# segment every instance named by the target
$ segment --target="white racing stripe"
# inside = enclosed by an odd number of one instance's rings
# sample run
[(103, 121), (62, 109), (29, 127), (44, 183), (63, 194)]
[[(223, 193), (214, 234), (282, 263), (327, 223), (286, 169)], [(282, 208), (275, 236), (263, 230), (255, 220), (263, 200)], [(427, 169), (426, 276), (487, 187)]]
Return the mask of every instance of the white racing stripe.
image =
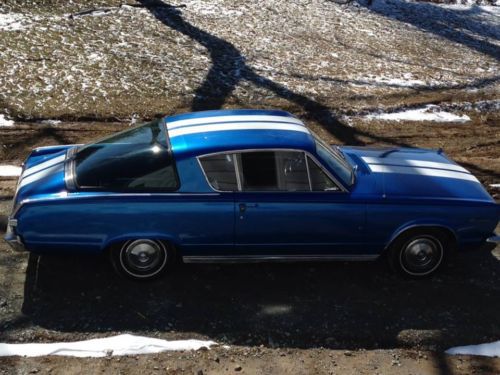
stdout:
[(304, 124), (298, 119), (291, 117), (282, 116), (260, 115), (238, 115), (233, 116), (225, 116), (207, 117), (188, 119), (175, 121), (171, 122), (167, 122), (167, 126), (168, 130), (186, 126), (212, 124), (226, 123), (237, 122), (269, 122), (286, 123), (300, 125), (304, 126)]
[(417, 160), (393, 159), (385, 159), (373, 157), (361, 157), (365, 162), (369, 164), (392, 165), (401, 166), (422, 167), (451, 170), (461, 172), (470, 173), (468, 170), (458, 165), (447, 163), (433, 162), (429, 161)]
[(58, 169), (59, 167), (60, 166), (56, 165), (34, 173), (22, 179), (19, 185), (18, 184), (18, 189), (22, 188), (24, 186), (41, 179), (49, 175), (54, 171)]
[(185, 127), (177, 129), (169, 130), (169, 137), (171, 138), (184, 135), (209, 132), (222, 131), (256, 130), (276, 130), (295, 131), (310, 134), (308, 129), (302, 125), (279, 123), (251, 122), (245, 123), (230, 123), (220, 124), (202, 125), (190, 127)]
[(63, 162), (66, 158), (66, 154), (64, 154), (57, 157), (48, 160), (32, 167), (25, 170), (22, 175), (23, 178), (37, 172), (50, 167), (61, 162)]
[(390, 173), (407, 174), (447, 178), (465, 180), (471, 181), (479, 183), (479, 181), (472, 175), (459, 172), (425, 168), (414, 167), (396, 166), (382, 165), (370, 164), (369, 166), (372, 172), (381, 173)]

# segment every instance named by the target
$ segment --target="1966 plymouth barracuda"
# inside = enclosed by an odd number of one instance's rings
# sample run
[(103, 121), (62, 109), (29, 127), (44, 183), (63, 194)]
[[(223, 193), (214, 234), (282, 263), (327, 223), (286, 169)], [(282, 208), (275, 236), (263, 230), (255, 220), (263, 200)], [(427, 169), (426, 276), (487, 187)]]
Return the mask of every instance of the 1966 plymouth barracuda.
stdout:
[(149, 279), (164, 273), (175, 258), (188, 262), (223, 262), (329, 260), (372, 260), (386, 255), (394, 268), (410, 277), (424, 277), (437, 271), (455, 250), (481, 246), (486, 240), (497, 242), (499, 238), (493, 233), (500, 216), (499, 206), (470, 172), (449, 159), (441, 151), (405, 148), (337, 147), (324, 143), (299, 120), (286, 112), (270, 110), (221, 110), (171, 116), (125, 131), (91, 144), (42, 147), (34, 150), (24, 162), (5, 239), (15, 248), (44, 254), (58, 251), (96, 253), (108, 252), (116, 269), (123, 274), (136, 279)]

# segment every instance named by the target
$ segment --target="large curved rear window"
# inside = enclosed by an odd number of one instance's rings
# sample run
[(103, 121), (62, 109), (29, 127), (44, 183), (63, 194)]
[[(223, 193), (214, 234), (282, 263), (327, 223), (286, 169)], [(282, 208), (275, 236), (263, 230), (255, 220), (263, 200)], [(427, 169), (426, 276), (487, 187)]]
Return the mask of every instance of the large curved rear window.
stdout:
[(161, 119), (119, 133), (92, 144), (86, 145), (79, 150), (74, 157), (75, 182), (78, 187), (109, 190), (142, 191), (170, 191), (177, 190), (179, 186), (175, 165)]

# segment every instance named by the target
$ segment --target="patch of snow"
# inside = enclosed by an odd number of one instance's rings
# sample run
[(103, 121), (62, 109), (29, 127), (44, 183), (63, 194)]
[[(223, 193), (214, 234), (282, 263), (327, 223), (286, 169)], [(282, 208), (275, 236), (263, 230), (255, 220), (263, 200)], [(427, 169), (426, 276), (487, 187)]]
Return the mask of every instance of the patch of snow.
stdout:
[(222, 1), (216, 1), (212, 0), (208, 1), (200, 0), (190, 0), (186, 5), (187, 11), (193, 11), (199, 15), (208, 16), (216, 16), (221, 18), (226, 17), (228, 18), (233, 17), (237, 17), (243, 15), (243, 11), (232, 9), (227, 9)]
[(6, 115), (0, 114), (0, 127), (5, 127), (12, 126), (14, 125), (14, 121), (6, 119), (5, 116)]
[(42, 124), (47, 125), (56, 125), (61, 123), (61, 121), (59, 120), (47, 119), (49, 120), (45, 120), (41, 121)]
[(454, 355), (475, 355), (493, 357), (500, 357), (500, 340), (495, 342), (483, 344), (466, 346), (456, 347), (451, 348), (446, 351), (447, 354)]
[(26, 16), (18, 13), (9, 13), (5, 14), (0, 14), (0, 31), (20, 31), (25, 29), (30, 23)]
[(496, 184), (490, 184), (490, 187), (498, 189), (500, 189), (500, 183)]
[(428, 82), (418, 79), (414, 79), (412, 73), (404, 73), (401, 78), (396, 78), (383, 76), (379, 76), (369, 75), (366, 77), (357, 80), (362, 81), (364, 80), (368, 83), (383, 86), (406, 87), (422, 87), (435, 86), (441, 83), (434, 81)]
[(454, 9), (459, 10), (473, 10), (473, 8), (491, 13), (492, 14), (498, 14), (500, 13), (500, 9), (498, 9), (498, 5), (499, 4), (495, 3), (491, 5), (477, 5), (477, 3), (473, 0), (469, 2), (467, 2), (464, 4), (437, 4), (433, 3), (433, 5), (436, 5), (442, 8)]
[(470, 117), (466, 115), (462, 115), (460, 116), (449, 112), (443, 111), (436, 105), (428, 105), (422, 108), (390, 113), (383, 113), (371, 114), (364, 116), (364, 119), (371, 120), (402, 121), (422, 121), (445, 122), (455, 122), (464, 123), (470, 121)]
[(102, 60), (104, 58), (99, 54), (94, 52), (88, 55), (88, 59), (93, 62), (97, 62)]
[(0, 165), (0, 177), (15, 177), (20, 175), (22, 170), (22, 168), (17, 166), (9, 165)]
[(0, 356), (20, 356), (35, 357), (51, 355), (79, 357), (98, 357), (130, 355), (160, 353), (166, 351), (197, 350), (204, 348), (209, 348), (217, 343), (212, 341), (192, 340), (182, 340), (170, 341), (159, 339), (126, 334), (110, 337), (76, 342), (56, 343), (9, 344), (0, 344)]
[(404, 87), (425, 86), (426, 84), (423, 80), (407, 79), (387, 78), (381, 77), (383, 78), (377, 79), (374, 81), (377, 82), (383, 83), (388, 85), (392, 85)]

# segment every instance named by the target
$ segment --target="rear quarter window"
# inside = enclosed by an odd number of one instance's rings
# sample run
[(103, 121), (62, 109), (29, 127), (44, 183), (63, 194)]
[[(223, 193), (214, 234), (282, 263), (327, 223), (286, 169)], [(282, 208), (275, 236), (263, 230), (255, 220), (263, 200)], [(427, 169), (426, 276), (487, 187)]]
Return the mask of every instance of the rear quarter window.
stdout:
[(207, 179), (212, 188), (218, 191), (237, 191), (238, 187), (235, 166), (235, 159), (233, 154), (218, 154), (202, 157), (199, 159), (200, 163)]

